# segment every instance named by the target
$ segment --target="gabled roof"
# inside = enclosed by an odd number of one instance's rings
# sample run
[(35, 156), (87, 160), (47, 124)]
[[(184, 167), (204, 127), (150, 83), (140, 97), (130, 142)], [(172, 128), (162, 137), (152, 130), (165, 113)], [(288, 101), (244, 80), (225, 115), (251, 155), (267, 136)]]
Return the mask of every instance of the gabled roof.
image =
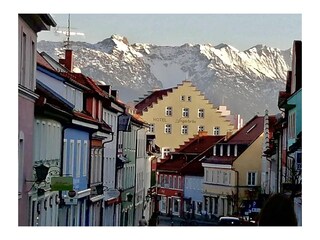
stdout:
[[(63, 76), (62, 77), (61, 71), (58, 67), (57, 69), (52, 65), (61, 65), (44, 52), (39, 53), (38, 51), (37, 53), (37, 63), (39, 66), (44, 68), (50, 72), (64, 79), (65, 82), (70, 84), (83, 90), (89, 90), (89, 88), (82, 84), (70, 78)], [(68, 71), (67, 69), (64, 70)]]
[(61, 72), (60, 74), (65, 77), (70, 78), (87, 87), (92, 91), (88, 91), (90, 92), (98, 94), (101, 97), (108, 97), (106, 93), (96, 84), (94, 82), (91, 78), (86, 76), (81, 73)]
[(66, 101), (53, 91), (39, 81), (38, 82), (37, 80), (36, 85), (35, 93), (39, 95), (39, 98), (36, 100), (35, 105), (35, 112), (37, 113), (44, 114), (48, 114), (52, 117), (60, 121), (69, 122), (72, 117), (73, 105)]
[(250, 144), (254, 141), (263, 133), (264, 129), (264, 117), (262, 116), (258, 116), (256, 115), (240, 129), (235, 133), (224, 143), (229, 144)]
[(74, 105), (66, 100), (53, 90), (38, 80), (36, 80), (36, 91), (44, 96), (48, 99), (50, 99), (50, 102), (54, 102), (57, 106), (61, 106), (59, 107), (64, 110), (69, 109), (67, 110), (72, 111), (74, 107)]
[(137, 104), (135, 106), (136, 109), (138, 114), (143, 114), (143, 110), (144, 111), (149, 107), (153, 105), (155, 103), (160, 99), (161, 99), (169, 93), (167, 92), (172, 92), (172, 88), (167, 88), (169, 89), (157, 90), (152, 92), (149, 96), (145, 98)]
[(37, 59), (37, 64), (38, 64), (46, 68), (51, 70), (52, 71), (56, 72), (56, 71), (43, 56), (38, 52), (37, 51), (37, 56), (36, 61)]

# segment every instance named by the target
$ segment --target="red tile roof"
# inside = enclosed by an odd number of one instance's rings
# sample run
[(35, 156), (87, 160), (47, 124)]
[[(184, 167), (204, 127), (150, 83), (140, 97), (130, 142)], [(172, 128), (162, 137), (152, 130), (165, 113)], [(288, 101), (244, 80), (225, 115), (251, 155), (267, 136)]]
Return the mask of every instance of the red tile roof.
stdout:
[(186, 158), (185, 158), (182, 156), (176, 159), (170, 159), (162, 163), (158, 164), (157, 169), (157, 170), (162, 171), (178, 172), (186, 162)]
[(38, 51), (37, 53), (37, 57), (36, 55), (37, 64), (38, 64), (46, 68), (51, 70), (52, 71), (56, 72), (56, 71), (48, 62)]
[(93, 92), (98, 94), (102, 97), (108, 97), (106, 93), (99, 87), (98, 86), (92, 79), (86, 76), (81, 73), (62, 72), (61, 72), (61, 75), (65, 77), (70, 78), (85, 86), (90, 88)]
[(204, 174), (204, 168), (202, 166), (202, 161), (201, 161), (197, 158), (196, 158), (191, 161), (185, 164), (184, 165), (181, 169), (181, 173), (184, 175), (199, 176), (203, 176)]
[(183, 145), (179, 145), (181, 146), (177, 149), (176, 148), (176, 152), (191, 153), (201, 153), (209, 148), (219, 141), (225, 137), (221, 135), (219, 136), (207, 135), (205, 136), (195, 136), (195, 137), (191, 139)]
[(226, 142), (228, 144), (249, 144), (253, 142), (255, 140), (263, 133), (264, 129), (264, 117), (262, 116), (254, 116), (249, 122), (230, 137)]
[(172, 88), (167, 89), (159, 90), (153, 92), (147, 97), (141, 101), (137, 104), (135, 106), (137, 113), (142, 115), (145, 110), (149, 107), (151, 106), (158, 101), (158, 100), (163, 98), (163, 96), (165, 96), (170, 92), (172, 92)]
[(94, 124), (99, 125), (102, 130), (105, 131), (112, 132), (112, 129), (107, 123), (98, 121), (98, 120), (93, 118), (90, 114), (88, 114), (81, 112), (75, 111), (73, 112), (75, 117), (75, 118)]

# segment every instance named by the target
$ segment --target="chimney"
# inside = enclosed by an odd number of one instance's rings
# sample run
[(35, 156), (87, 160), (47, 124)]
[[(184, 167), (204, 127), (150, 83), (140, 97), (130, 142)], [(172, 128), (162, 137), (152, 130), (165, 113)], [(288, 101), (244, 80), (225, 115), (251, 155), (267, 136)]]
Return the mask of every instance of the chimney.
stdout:
[(73, 71), (73, 54), (71, 49), (66, 49), (65, 52), (65, 66), (68, 70)]
[(63, 59), (59, 59), (59, 63), (65, 66), (69, 71), (73, 71), (73, 57), (72, 50), (70, 49), (66, 49), (65, 52), (65, 58)]
[(209, 132), (205, 131), (199, 131), (198, 134), (199, 137), (206, 136), (207, 136), (207, 133)]
[(232, 135), (232, 131), (230, 130), (228, 130), (225, 136), (225, 140), (228, 140)]
[(116, 90), (111, 90), (111, 96), (112, 96), (116, 99), (118, 99), (118, 91)]

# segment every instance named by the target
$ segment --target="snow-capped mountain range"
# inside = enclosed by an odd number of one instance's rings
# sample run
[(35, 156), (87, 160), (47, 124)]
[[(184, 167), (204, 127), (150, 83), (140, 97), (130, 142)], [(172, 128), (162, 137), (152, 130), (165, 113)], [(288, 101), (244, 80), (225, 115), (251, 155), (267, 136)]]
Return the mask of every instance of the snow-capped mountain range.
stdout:
[[(263, 45), (257, 45), (245, 51), (240, 51), (230, 45), (222, 44), (214, 46), (210, 44), (185, 44), (181, 46), (160, 46), (139, 43), (129, 44), (127, 38), (117, 35), (113, 36), (95, 44), (80, 42), (71, 42), (74, 56), (74, 65), (80, 69), (86, 75), (111, 85), (113, 89), (118, 89), (120, 97), (124, 102), (131, 102), (138, 99), (154, 89), (174, 87), (186, 79), (191, 80), (198, 89), (212, 102), (214, 106), (225, 105), (234, 113), (240, 114), (246, 121), (258, 113), (262, 115), (267, 108), (270, 114), (278, 113), (277, 102), (279, 91), (285, 90), (285, 81), (287, 72), (291, 67), (291, 49), (281, 50)], [(38, 46), (38, 51), (43, 51), (56, 59), (64, 56), (64, 42), (57, 42), (39, 41)]]

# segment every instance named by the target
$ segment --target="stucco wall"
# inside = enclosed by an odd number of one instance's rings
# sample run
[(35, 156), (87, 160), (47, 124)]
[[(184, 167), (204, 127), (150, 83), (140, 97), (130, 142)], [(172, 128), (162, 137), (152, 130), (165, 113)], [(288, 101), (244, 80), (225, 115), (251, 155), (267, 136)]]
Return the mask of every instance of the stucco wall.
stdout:
[[(166, 147), (175, 148), (184, 143), (184, 142), (198, 133), (198, 126), (204, 126), (204, 131), (207, 131), (211, 136), (213, 133), (213, 127), (220, 126), (220, 135), (224, 135), (229, 130), (233, 130), (234, 126), (224, 117), (216, 111), (216, 107), (211, 104), (195, 87), (191, 85), (191, 82), (185, 81), (171, 92), (168, 93), (168, 96), (164, 96), (162, 101), (159, 99), (153, 106), (148, 108), (148, 111), (143, 112), (143, 119), (150, 123), (155, 125), (156, 144), (160, 147)], [(165, 124), (171, 124), (172, 126), (171, 134), (166, 134), (164, 131)], [(189, 108), (189, 117), (183, 118), (182, 115), (182, 108)], [(181, 134), (181, 125), (188, 125), (188, 134)], [(172, 107), (172, 116), (166, 116), (165, 111), (166, 107)], [(204, 118), (198, 118), (198, 109), (204, 109)], [(181, 101), (180, 96), (185, 95), (185, 101)], [(188, 101), (188, 96), (191, 96), (191, 101)]]

